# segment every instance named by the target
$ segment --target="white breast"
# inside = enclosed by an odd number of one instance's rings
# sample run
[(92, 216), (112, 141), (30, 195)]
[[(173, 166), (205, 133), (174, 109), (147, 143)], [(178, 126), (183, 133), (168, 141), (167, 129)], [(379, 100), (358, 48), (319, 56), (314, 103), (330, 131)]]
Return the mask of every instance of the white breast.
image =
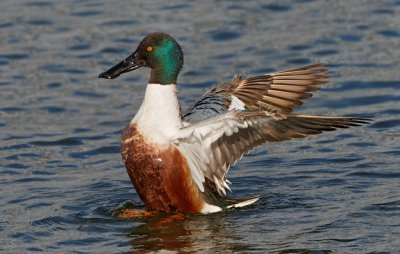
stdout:
[(175, 137), (179, 130), (183, 126), (180, 115), (178, 100), (176, 94), (176, 85), (172, 84), (170, 85), (148, 84), (146, 90), (144, 99), (139, 110), (131, 122), (131, 124), (136, 124), (138, 128), (147, 140), (148, 138), (152, 143), (163, 144), (169, 144), (173, 137)]

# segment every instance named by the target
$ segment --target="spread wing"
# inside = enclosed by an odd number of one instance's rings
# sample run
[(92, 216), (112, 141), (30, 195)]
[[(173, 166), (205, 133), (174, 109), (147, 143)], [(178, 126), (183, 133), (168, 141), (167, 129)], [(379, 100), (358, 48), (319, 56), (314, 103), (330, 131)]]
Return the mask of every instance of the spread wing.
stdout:
[(322, 68), (324, 64), (315, 64), (295, 69), (246, 78), (240, 76), (236, 76), (229, 82), (221, 84), (206, 93), (187, 110), (182, 115), (183, 120), (189, 122), (197, 122), (219, 114), (224, 113), (231, 109), (238, 109), (250, 111), (267, 111), (288, 114), (295, 108), (301, 105), (303, 100), (312, 96), (311, 92), (319, 90), (320, 86), (328, 82), (329, 76), (323, 74), (328, 69)]
[(311, 135), (318, 134), (324, 131), (331, 131), (337, 128), (346, 128), (352, 126), (357, 126), (367, 122), (367, 119), (362, 119), (346, 117), (331, 117), (289, 114), (287, 115), (276, 112), (261, 111), (255, 112), (232, 110), (224, 114), (184, 127), (179, 133), (174, 141), (179, 150), (184, 154), (187, 159), (191, 172), (192, 178), (196, 183), (200, 190), (204, 192), (204, 183), (207, 178), (214, 184), (219, 195), (226, 194), (225, 189), (229, 189), (225, 177), (230, 165), (234, 165), (237, 160), (241, 158), (243, 154), (248, 152), (257, 146), (268, 142), (272, 142), (304, 137)]

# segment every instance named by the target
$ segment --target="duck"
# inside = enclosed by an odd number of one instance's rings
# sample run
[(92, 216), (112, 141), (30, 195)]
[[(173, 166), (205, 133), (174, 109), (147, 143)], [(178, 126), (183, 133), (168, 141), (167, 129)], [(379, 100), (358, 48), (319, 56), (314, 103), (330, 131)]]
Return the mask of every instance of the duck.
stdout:
[(121, 153), (129, 178), (148, 211), (178, 212), (196, 214), (207, 214), (250, 205), (261, 199), (259, 195), (237, 199), (226, 198), (231, 184), (227, 177), (228, 169), (248, 153), (257, 147), (273, 142), (302, 138), (328, 131), (362, 125), (368, 123), (370, 119), (355, 117), (326, 116), (291, 113), (294, 109), (300, 106), (304, 100), (311, 97), (313, 92), (319, 90), (321, 86), (328, 83), (327, 69), (324, 64), (315, 64), (289, 70), (248, 77), (235, 75), (232, 80), (220, 83), (206, 92), (185, 111), (181, 111), (177, 96), (177, 78), (183, 67), (184, 59), (182, 48), (172, 36), (166, 33), (156, 32), (145, 36), (132, 54), (118, 64), (98, 76), (103, 79), (115, 79), (121, 75), (143, 67), (150, 68), (150, 75), (142, 103), (134, 117), (122, 131), (121, 140)]

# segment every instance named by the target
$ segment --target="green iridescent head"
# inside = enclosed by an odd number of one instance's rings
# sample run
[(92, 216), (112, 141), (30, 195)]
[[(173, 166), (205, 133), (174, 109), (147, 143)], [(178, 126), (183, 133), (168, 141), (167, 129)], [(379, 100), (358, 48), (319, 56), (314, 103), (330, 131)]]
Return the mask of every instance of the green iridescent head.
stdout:
[(183, 53), (181, 48), (174, 38), (167, 34), (163, 33), (153, 33), (148, 35), (142, 40), (134, 53), (117, 65), (105, 72), (100, 74), (99, 78), (113, 79), (119, 76), (120, 74), (134, 70), (141, 67), (147, 67), (151, 68), (151, 74), (149, 83), (168, 84), (176, 84), (177, 77), (183, 66)]

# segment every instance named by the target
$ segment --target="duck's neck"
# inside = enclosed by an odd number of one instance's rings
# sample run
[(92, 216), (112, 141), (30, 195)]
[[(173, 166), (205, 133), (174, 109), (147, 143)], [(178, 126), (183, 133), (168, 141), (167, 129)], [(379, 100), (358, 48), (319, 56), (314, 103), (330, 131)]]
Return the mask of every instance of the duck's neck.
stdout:
[(177, 79), (178, 71), (176, 71), (176, 66), (172, 65), (165, 64), (160, 67), (156, 67), (151, 69), (151, 73), (149, 83), (154, 84), (165, 84), (167, 85), (172, 84), (176, 84)]
[(168, 141), (177, 133), (182, 126), (177, 96), (176, 94), (177, 90), (175, 84), (165, 85), (155, 84), (149, 83), (147, 86), (143, 102), (138, 112), (132, 120), (130, 124), (136, 124), (141, 132), (150, 139), (152, 139), (158, 143)]

